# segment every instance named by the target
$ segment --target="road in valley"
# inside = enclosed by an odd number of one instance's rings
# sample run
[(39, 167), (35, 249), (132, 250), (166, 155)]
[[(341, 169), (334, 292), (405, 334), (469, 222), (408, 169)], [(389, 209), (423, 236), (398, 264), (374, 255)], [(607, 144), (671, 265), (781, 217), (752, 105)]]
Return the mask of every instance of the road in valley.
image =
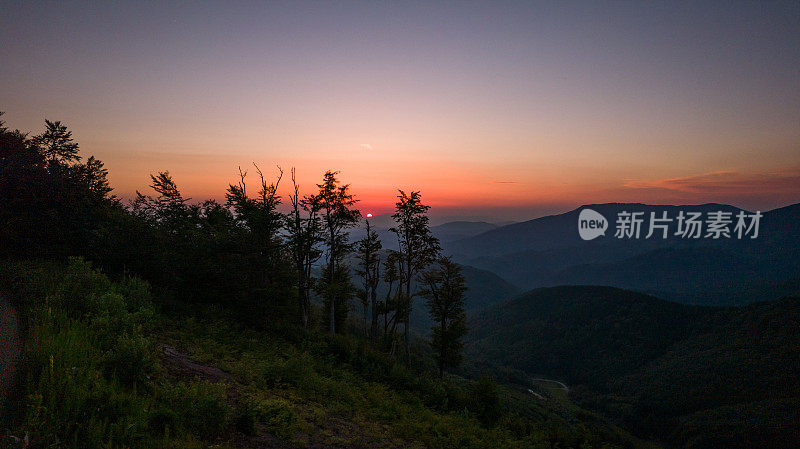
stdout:
[(560, 388), (567, 392), (569, 391), (569, 387), (565, 384), (559, 381), (555, 380), (548, 379), (542, 378), (534, 378), (529, 380), (536, 382), (545, 382), (557, 384)]

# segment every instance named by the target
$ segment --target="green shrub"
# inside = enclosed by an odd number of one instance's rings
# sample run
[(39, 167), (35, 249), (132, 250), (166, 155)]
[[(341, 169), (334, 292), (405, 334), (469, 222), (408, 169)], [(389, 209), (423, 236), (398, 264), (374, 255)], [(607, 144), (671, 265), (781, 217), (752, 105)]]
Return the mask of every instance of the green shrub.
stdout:
[(124, 301), (108, 298), (101, 299), (97, 297), (111, 294), (111, 281), (104, 275), (98, 271), (93, 270), (90, 263), (78, 258), (71, 258), (64, 272), (63, 276), (50, 300), (49, 305), (66, 311), (74, 318), (80, 318), (91, 313), (99, 313), (106, 310), (104, 306), (111, 306), (116, 308), (120, 306), (124, 307)]
[(178, 427), (179, 419), (178, 413), (171, 409), (163, 406), (150, 410), (147, 419), (147, 426), (150, 433), (157, 436), (168, 436), (175, 433)]
[(393, 364), (390, 369), (387, 380), (392, 387), (399, 390), (409, 390), (413, 389), (416, 383), (416, 380), (411, 372), (405, 367), (400, 364)]
[(267, 399), (259, 402), (255, 404), (255, 414), (259, 422), (263, 423), (267, 431), (280, 439), (285, 440), (291, 438), (297, 429), (298, 417), (292, 408), (290, 403), (282, 399)]
[(502, 415), (499, 391), (497, 384), (490, 377), (481, 377), (478, 381), (473, 383), (471, 389), (471, 411), (476, 414), (481, 423), (487, 427), (491, 427), (495, 425)]
[(236, 413), (234, 419), (234, 424), (237, 430), (247, 435), (254, 435), (256, 432), (255, 424), (258, 418), (258, 412), (250, 400), (242, 400), (237, 404)]
[(126, 385), (141, 384), (147, 381), (148, 376), (154, 371), (156, 363), (153, 354), (153, 346), (149, 339), (139, 334), (123, 334), (118, 336), (115, 345), (103, 355), (102, 364), (107, 375), (115, 377)]
[(226, 386), (222, 384), (217, 384), (202, 381), (189, 383), (179, 383), (172, 385), (167, 385), (164, 389), (164, 395), (167, 403), (171, 404), (177, 410), (182, 424), (193, 433), (205, 439), (210, 439), (220, 435), (227, 425), (229, 411), (226, 401)]
[(25, 415), (24, 427), (36, 442), (61, 442), (64, 447), (101, 447), (112, 441), (114, 446), (134, 446), (142, 437), (146, 425), (142, 411), (146, 408), (146, 400), (130, 391), (120, 388), (116, 377), (104, 376), (99, 363), (100, 354), (93, 331), (84, 323), (70, 319), (61, 311), (40, 311), (38, 323), (32, 330), (36, 337), (35, 344), (30, 344), (26, 349), (28, 361), (25, 367), (27, 374), (27, 389), (30, 393)]
[(327, 349), (328, 353), (334, 356), (337, 361), (341, 363), (349, 363), (353, 357), (354, 349), (351, 340), (345, 336), (336, 334), (329, 338)]
[(313, 374), (313, 360), (305, 353), (295, 354), (291, 357), (285, 360), (279, 367), (278, 375), (281, 382), (296, 386), (305, 384)]
[(113, 285), (113, 291), (121, 295), (125, 298), (125, 302), (128, 312), (133, 313), (145, 311), (152, 312), (153, 306), (149, 284), (141, 279), (126, 277), (124, 280)]
[(138, 394), (136, 390), (147, 390), (147, 375), (152, 372), (156, 364), (150, 341), (142, 335), (143, 324), (141, 316), (128, 312), (126, 293), (135, 292), (138, 311), (150, 309), (146, 284), (136, 280), (126, 287), (116, 285), (81, 259), (71, 259), (68, 265), (32, 262), (4, 264), (0, 271), (16, 296), (25, 299), (16, 302), (26, 336), (24, 363), (22, 367), (28, 399), (25, 405), (23, 421), (18, 432), (29, 435), (32, 447), (47, 446), (77, 448), (110, 447), (149, 447), (151, 397)]

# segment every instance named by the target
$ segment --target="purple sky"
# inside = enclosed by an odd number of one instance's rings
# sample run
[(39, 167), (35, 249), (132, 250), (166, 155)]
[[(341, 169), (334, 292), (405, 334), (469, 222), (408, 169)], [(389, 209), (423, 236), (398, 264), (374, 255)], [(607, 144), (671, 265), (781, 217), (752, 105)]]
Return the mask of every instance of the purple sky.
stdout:
[(0, 107), (9, 126), (38, 133), (45, 118), (61, 120), (71, 127), (84, 152), (106, 161), (117, 195), (128, 196), (147, 185), (149, 173), (169, 169), (189, 197), (221, 197), (227, 184), (236, 180), (237, 166), (297, 167), (302, 188), (311, 189), (326, 169), (340, 170), (368, 210), (380, 213), (392, 208), (395, 188), (420, 189), (436, 214), (501, 220), (526, 218), (594, 202), (627, 201), (674, 203), (722, 202), (762, 210), (800, 201), (800, 4), (796, 2), (439, 2), (336, 2), (131, 3), (1, 2), (0, 24)]

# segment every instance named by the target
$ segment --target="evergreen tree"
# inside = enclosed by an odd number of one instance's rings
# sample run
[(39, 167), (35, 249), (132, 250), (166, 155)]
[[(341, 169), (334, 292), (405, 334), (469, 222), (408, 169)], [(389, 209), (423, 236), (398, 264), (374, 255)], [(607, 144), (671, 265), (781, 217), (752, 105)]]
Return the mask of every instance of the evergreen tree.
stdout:
[(68, 130), (66, 126), (59, 121), (53, 122), (45, 119), (46, 129), (42, 134), (35, 136), (32, 140), (33, 144), (37, 145), (44, 156), (51, 161), (65, 163), (72, 162), (80, 160), (78, 145), (72, 138), (72, 132)]
[(156, 197), (145, 195), (137, 190), (135, 199), (132, 204), (132, 210), (140, 217), (174, 234), (187, 226), (187, 222), (192, 211), (187, 203), (192, 198), (184, 198), (169, 171), (164, 171), (154, 175), (150, 174), (151, 182), (149, 187), (157, 193)]
[(108, 171), (104, 167), (104, 163), (92, 156), (87, 159), (86, 163), (78, 167), (79, 172), (84, 181), (88, 191), (98, 197), (103, 198), (113, 190), (110, 186), (108, 179)]

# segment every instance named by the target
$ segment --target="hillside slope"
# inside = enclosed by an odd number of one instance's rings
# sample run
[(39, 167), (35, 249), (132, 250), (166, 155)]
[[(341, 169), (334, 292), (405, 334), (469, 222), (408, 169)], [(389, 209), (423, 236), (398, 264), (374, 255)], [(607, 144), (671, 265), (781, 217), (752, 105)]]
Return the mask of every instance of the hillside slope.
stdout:
[(511, 300), (491, 307), (467, 321), (469, 328), (467, 352), (477, 359), (485, 358), (502, 365), (514, 367), (530, 373), (554, 376), (572, 383), (584, 383), (603, 388), (605, 380), (624, 374), (633, 366), (639, 366), (663, 354), (675, 343), (688, 336), (692, 324), (693, 308), (641, 294), (611, 287), (567, 286), (532, 290)]
[(427, 345), (417, 341), (412, 347), (414, 366), (404, 365), (372, 343), (358, 336), (336, 335), (290, 327), (267, 329), (249, 327), (219, 308), (169, 313), (158, 312), (146, 283), (131, 277), (114, 282), (82, 260), (74, 259), (66, 266), (55, 263), (0, 263), (0, 293), (18, 308), (26, 343), (23, 354), (24, 396), (19, 423), (0, 419), (0, 447), (127, 448), (320, 448), (462, 448), (511, 447), (619, 448), (654, 447), (635, 439), (595, 414), (574, 406), (567, 408), (548, 400), (532, 400), (527, 392), (499, 385), (487, 379), (476, 381), (452, 375), (439, 379), (430, 368), (435, 362), (426, 357)]
[(745, 307), (709, 307), (689, 306), (663, 301), (649, 296), (614, 288), (585, 286), (536, 289), (507, 302), (492, 307), (467, 323), (472, 330), (466, 350), (471, 357), (528, 373), (564, 380), (572, 386), (571, 397), (586, 406), (600, 411), (641, 436), (668, 440), (672, 444), (690, 447), (764, 447), (764, 441), (773, 441), (772, 447), (790, 447), (800, 441), (798, 412), (788, 412), (800, 397), (800, 338), (797, 328), (800, 317), (800, 298), (786, 298), (773, 302), (752, 304)]

